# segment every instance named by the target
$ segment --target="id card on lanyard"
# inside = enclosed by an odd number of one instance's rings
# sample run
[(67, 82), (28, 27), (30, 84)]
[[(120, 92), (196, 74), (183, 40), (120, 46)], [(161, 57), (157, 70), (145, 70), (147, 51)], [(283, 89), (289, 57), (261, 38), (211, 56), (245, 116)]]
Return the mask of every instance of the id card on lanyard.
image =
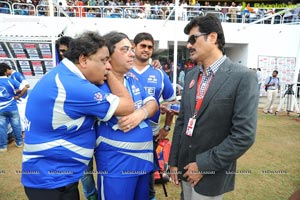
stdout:
[(197, 95), (195, 96), (199, 97), (195, 106), (195, 110), (194, 114), (189, 120), (188, 125), (186, 131), (186, 135), (191, 137), (193, 134), (194, 129), (196, 121), (196, 116), (200, 109), (203, 101), (203, 99), (207, 91), (211, 80), (213, 76), (214, 75), (211, 75), (205, 87), (205, 89), (202, 96), (201, 94), (200, 96), (201, 84), (203, 75), (202, 72), (199, 76), (197, 86)]

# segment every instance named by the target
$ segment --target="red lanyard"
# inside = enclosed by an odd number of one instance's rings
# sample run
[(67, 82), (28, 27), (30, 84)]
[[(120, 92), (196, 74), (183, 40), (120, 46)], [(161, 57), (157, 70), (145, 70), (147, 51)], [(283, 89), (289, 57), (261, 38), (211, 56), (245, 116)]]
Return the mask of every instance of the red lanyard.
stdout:
[(203, 74), (201, 73), (198, 78), (197, 87), (197, 93), (196, 97), (199, 97), (199, 99), (198, 99), (196, 104), (195, 107), (194, 117), (196, 116), (201, 107), (203, 100), (204, 97), (207, 91), (210, 84), (211, 80), (213, 76), (214, 75), (211, 75), (205, 87), (205, 89), (202, 96), (200, 96), (201, 86), (201, 85)]

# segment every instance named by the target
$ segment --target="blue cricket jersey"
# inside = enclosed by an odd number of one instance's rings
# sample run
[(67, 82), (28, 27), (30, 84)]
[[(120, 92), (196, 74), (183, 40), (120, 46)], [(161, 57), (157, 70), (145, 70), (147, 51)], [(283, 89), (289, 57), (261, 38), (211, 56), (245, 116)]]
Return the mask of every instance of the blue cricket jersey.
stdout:
[[(164, 101), (171, 101), (176, 100), (176, 94), (174, 91), (173, 86), (167, 74), (162, 70), (153, 68), (153, 66), (149, 65), (146, 67), (141, 71), (137, 70), (134, 66), (130, 72), (131, 72), (137, 77), (139, 81), (148, 93), (149, 94), (155, 98), (158, 104), (159, 106), (160, 104), (160, 100), (161, 96)], [(153, 126), (153, 134), (155, 135), (159, 130), (159, 124), (160, 110), (158, 110), (158, 111), (154, 116), (150, 118), (152, 126)]]
[(104, 121), (110, 119), (119, 103), (119, 98), (116, 96), (101, 90), (97, 86), (86, 80), (80, 71), (72, 62), (65, 58), (59, 65), (41, 78), (34, 88), (29, 96), (26, 109), (25, 140), (23, 155), (21, 182), (25, 187), (51, 189), (61, 187), (78, 181), (82, 176), (89, 162), (93, 155), (96, 139), (96, 132), (94, 126), (96, 116)]
[[(105, 122), (101, 121), (97, 129), (97, 146), (95, 154), (95, 157), (97, 161), (97, 168), (99, 175), (113, 177), (129, 177), (147, 174), (153, 170), (153, 145), (152, 130), (149, 121), (147, 120), (142, 121), (138, 126), (128, 132), (125, 133), (119, 129), (117, 124), (118, 118), (114, 115), (109, 121)], [(142, 107), (147, 102), (155, 99), (147, 93), (138, 81), (130, 76), (125, 76), (124, 80), (125, 84), (135, 103), (135, 109)], [(100, 88), (105, 91), (109, 92), (110, 90), (107, 85), (102, 85)]]
[(14, 98), (15, 94), (16, 95), (15, 91), (18, 89), (22, 90), (23, 88), (21, 84), (20, 86), (20, 83), (6, 76), (0, 76), (0, 110), (1, 112), (8, 111), (13, 111), (18, 109), (16, 104), (16, 100)]
[[(13, 69), (12, 75), (11, 73), (10, 78), (15, 80), (19, 82), (21, 84), (25, 86), (25, 85), (29, 84), (29, 83), (21, 73), (14, 70)], [(24, 99), (26, 99), (28, 95), (27, 96), (27, 92), (17, 101)]]

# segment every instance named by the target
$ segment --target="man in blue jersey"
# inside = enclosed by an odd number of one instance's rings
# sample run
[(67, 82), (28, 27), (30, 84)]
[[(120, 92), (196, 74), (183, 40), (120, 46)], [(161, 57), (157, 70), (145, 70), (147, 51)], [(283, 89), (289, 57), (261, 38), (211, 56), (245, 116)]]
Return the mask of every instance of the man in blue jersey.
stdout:
[[(97, 163), (99, 199), (119, 199), (126, 200), (141, 199), (145, 200), (149, 198), (149, 174), (153, 169), (153, 153), (152, 130), (148, 118), (154, 116), (158, 109), (158, 105), (153, 97), (147, 93), (137, 79), (126, 73), (132, 68), (134, 56), (132, 45), (127, 35), (117, 32), (110, 32), (104, 36), (108, 46), (111, 56), (112, 73), (116, 75), (118, 82), (126, 86), (135, 104), (135, 111), (129, 115), (121, 117), (117, 114), (107, 122), (100, 122), (97, 134), (97, 145), (95, 157)], [(105, 91), (109, 91), (109, 88), (104, 83), (100, 88)]]
[[(21, 84), (25, 86), (27, 89), (27, 91), (30, 87), (30, 85), (29, 83), (26, 79), (21, 73), (14, 70), (9, 66), (7, 64), (7, 69), (6, 74), (11, 78), (17, 81)], [(24, 132), (25, 114), (25, 109), (27, 101), (28, 96), (26, 92), (22, 97), (17, 100), (17, 104), (20, 117), (22, 130), (22, 134)]]
[[(134, 66), (130, 71), (136, 76), (147, 92), (147, 93), (155, 98), (159, 105), (161, 99), (167, 102), (176, 100), (176, 95), (173, 88), (172, 84), (168, 76), (164, 71), (160, 69), (156, 69), (151, 65), (149, 64), (149, 60), (152, 56), (154, 49), (154, 40), (151, 34), (143, 32), (136, 35), (133, 41), (134, 45), (135, 55)], [(154, 150), (156, 150), (158, 140), (163, 139), (168, 135), (173, 118), (173, 114), (170, 112), (166, 112), (166, 116), (164, 126), (163, 128), (160, 128), (159, 119), (160, 115), (160, 111), (157, 111), (154, 116), (150, 118), (150, 121), (154, 138)], [(154, 174), (152, 172), (150, 182), (150, 199), (155, 199), (154, 180)]]
[[(83, 176), (81, 179), (82, 186), (84, 195), (85, 196), (87, 200), (96, 200), (97, 198), (97, 193), (98, 195), (97, 189), (95, 185), (95, 181), (93, 177), (93, 157), (88, 164), (86, 171), (85, 171)], [(72, 38), (68, 36), (61, 36), (56, 42), (56, 46), (57, 50), (59, 53), (59, 61), (61, 61), (64, 57), (64, 53), (69, 49), (69, 45), (72, 40)]]
[(0, 63), (0, 152), (7, 152), (7, 141), (8, 123), (10, 123), (13, 130), (15, 136), (16, 146), (21, 148), (23, 145), (23, 141), (21, 132), (21, 124), (17, 106), (16, 102), (20, 97), (24, 95), (27, 90), (25, 86), (16, 81), (12, 79), (7, 77), (7, 70), (9, 66), (5, 63)]
[[(56, 68), (47, 73), (35, 86), (29, 96), (25, 114), (26, 118), (25, 138), (23, 156), (21, 181), (25, 188), (25, 193), (30, 200), (75, 200), (79, 199), (78, 182), (82, 176), (89, 162), (93, 155), (96, 138), (96, 134), (94, 124), (96, 118), (106, 121), (110, 119), (113, 115), (123, 116), (132, 113), (134, 109), (134, 105), (127, 90), (122, 84), (118, 82), (114, 74), (110, 72), (111, 67), (109, 63), (109, 51), (103, 38), (96, 32), (85, 32), (70, 42), (69, 50), (64, 55), (65, 57)], [(103, 84), (106, 80), (111, 93), (101, 90), (97, 85)]]
[(72, 38), (72, 37), (67, 36), (63, 36), (59, 38), (56, 42), (56, 49), (58, 53), (58, 61), (60, 61), (64, 58), (64, 54), (69, 48), (69, 43), (71, 42)]

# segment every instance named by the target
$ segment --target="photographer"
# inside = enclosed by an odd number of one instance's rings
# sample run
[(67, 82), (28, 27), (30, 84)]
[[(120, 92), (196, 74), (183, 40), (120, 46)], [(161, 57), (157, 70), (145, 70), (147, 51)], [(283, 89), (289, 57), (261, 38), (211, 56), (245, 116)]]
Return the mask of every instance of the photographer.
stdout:
[(265, 89), (267, 92), (267, 100), (265, 105), (263, 111), (265, 114), (269, 114), (267, 113), (273, 114), (272, 109), (274, 103), (277, 95), (280, 91), (280, 81), (278, 77), (277, 78), (278, 72), (277, 70), (274, 70), (272, 76), (271, 78), (271, 76), (265, 80)]

